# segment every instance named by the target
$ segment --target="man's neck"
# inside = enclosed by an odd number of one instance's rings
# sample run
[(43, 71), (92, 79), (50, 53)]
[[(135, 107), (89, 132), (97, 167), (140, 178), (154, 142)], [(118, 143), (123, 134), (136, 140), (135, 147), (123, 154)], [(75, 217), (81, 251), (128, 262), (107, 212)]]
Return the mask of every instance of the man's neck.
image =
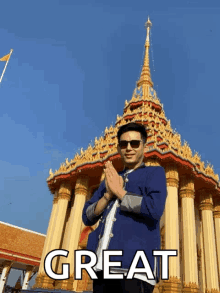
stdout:
[(131, 166), (125, 165), (124, 168), (126, 170), (133, 170), (138, 168), (142, 165), (143, 161), (141, 161), (141, 162), (133, 166)]

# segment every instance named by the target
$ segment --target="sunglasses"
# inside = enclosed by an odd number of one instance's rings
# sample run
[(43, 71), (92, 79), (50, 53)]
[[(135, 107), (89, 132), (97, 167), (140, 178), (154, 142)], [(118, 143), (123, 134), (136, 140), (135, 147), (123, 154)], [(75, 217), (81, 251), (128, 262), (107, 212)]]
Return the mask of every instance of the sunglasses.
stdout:
[(121, 140), (119, 143), (119, 147), (122, 149), (126, 149), (128, 145), (129, 142), (130, 144), (130, 146), (134, 149), (135, 149), (139, 148), (141, 140), (130, 140), (132, 141)]

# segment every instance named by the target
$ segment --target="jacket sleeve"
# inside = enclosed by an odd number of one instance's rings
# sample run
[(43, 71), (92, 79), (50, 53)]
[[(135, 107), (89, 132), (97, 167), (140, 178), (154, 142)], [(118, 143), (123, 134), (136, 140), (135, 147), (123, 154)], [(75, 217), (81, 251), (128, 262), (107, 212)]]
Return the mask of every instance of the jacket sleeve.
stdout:
[(103, 214), (104, 213), (104, 209), (102, 213), (97, 216), (94, 213), (96, 206), (100, 198), (102, 198), (105, 192), (106, 192), (105, 181), (103, 180), (100, 185), (98, 189), (95, 192), (91, 199), (86, 202), (83, 209), (82, 215), (82, 219), (83, 223), (87, 226), (92, 226), (96, 224)]
[(121, 202), (121, 210), (138, 214), (142, 217), (146, 217), (150, 218), (154, 220), (160, 220), (164, 210), (167, 193), (166, 184), (166, 179), (164, 167), (158, 166), (147, 177), (145, 182), (144, 193), (143, 195), (140, 195), (129, 192), (126, 193)]

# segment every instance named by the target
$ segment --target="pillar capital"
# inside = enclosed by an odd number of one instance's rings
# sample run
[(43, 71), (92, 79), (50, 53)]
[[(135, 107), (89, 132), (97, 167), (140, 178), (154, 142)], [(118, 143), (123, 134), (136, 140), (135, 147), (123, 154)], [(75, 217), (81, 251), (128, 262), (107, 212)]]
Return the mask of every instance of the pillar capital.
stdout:
[(187, 282), (183, 281), (183, 282), (183, 292), (199, 292), (199, 285), (194, 282), (185, 283)]
[(58, 193), (58, 200), (61, 199), (65, 199), (69, 201), (71, 197), (71, 189), (72, 189), (70, 184), (69, 183), (63, 182), (60, 186)]
[(184, 174), (180, 176), (180, 188), (179, 195), (180, 193), (180, 198), (190, 198), (194, 199), (195, 198), (194, 193), (195, 193), (194, 188), (194, 180), (192, 176), (188, 174)]
[(213, 200), (214, 204), (214, 208), (213, 213), (214, 218), (220, 218), (220, 198), (214, 197)]
[(11, 267), (13, 263), (13, 261), (9, 261), (7, 260), (5, 261), (4, 261), (2, 265), (3, 265), (3, 268), (0, 279), (0, 292), (4, 292), (4, 288), (5, 284), (7, 281), (7, 279), (10, 273)]
[(204, 189), (199, 189), (198, 192), (200, 197), (200, 201), (199, 208), (201, 210), (209, 210), (213, 211), (213, 200), (211, 192), (211, 190), (203, 188)]
[(31, 278), (31, 275), (34, 269), (34, 266), (28, 265), (26, 267), (26, 271), (22, 287), (22, 290), (26, 290), (28, 289), (28, 285)]
[(77, 178), (75, 188), (75, 194), (82, 194), (86, 196), (87, 196), (88, 192), (88, 185), (89, 177), (85, 175), (79, 175)]
[(13, 263), (13, 261), (7, 260), (5, 260), (2, 264), (3, 268), (6, 267), (11, 267)]
[(176, 164), (172, 163), (167, 163), (165, 166), (166, 178), (167, 186), (172, 186), (178, 188), (179, 182), (179, 176)]
[(57, 189), (56, 188), (54, 195), (52, 196), (54, 196), (53, 200), (53, 204), (56, 204), (58, 201), (59, 194), (59, 190)]
[(183, 291), (181, 289), (181, 279), (179, 277), (175, 276), (169, 276), (169, 279), (167, 280), (163, 280), (163, 291), (166, 292), (179, 292)]
[(33, 271), (34, 270), (34, 266), (28, 265), (26, 265), (26, 271)]
[(161, 165), (158, 159), (154, 158), (148, 158), (145, 163), (146, 166), (161, 166)]

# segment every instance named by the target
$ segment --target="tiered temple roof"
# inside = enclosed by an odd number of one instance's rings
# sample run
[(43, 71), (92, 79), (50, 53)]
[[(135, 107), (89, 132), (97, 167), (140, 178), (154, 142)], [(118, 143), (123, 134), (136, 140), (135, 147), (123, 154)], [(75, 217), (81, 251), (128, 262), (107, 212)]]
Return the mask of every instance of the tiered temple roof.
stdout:
[(188, 172), (197, 178), (197, 184), (202, 187), (204, 186), (214, 188), (219, 195), (220, 189), (219, 174), (215, 174), (212, 166), (208, 162), (207, 166), (201, 159), (201, 156), (196, 152), (193, 154), (189, 145), (186, 141), (182, 144), (180, 134), (172, 128), (170, 120), (167, 119), (163, 107), (153, 87), (153, 83), (151, 77), (149, 59), (149, 55), (150, 39), (149, 41), (150, 29), (152, 24), (149, 19), (146, 23), (147, 35), (145, 45), (145, 56), (141, 74), (133, 93), (132, 97), (130, 101), (126, 100), (122, 116), (117, 115), (115, 126), (106, 127), (104, 135), (99, 138), (95, 138), (94, 147), (90, 143), (85, 151), (82, 148), (80, 154), (76, 153), (75, 157), (69, 161), (68, 159), (63, 163), (61, 163), (60, 168), (54, 172), (50, 169), (47, 181), (50, 190), (53, 194), (57, 186), (63, 180), (68, 180), (73, 184), (79, 174), (85, 174), (95, 179), (101, 176), (104, 164), (108, 160), (112, 160), (115, 164), (117, 170), (123, 168), (120, 160), (120, 156), (117, 151), (117, 132), (119, 127), (131, 121), (145, 125), (148, 137), (145, 152), (145, 158), (146, 164), (152, 164), (152, 160), (165, 163), (170, 163), (175, 162), (183, 172)]

